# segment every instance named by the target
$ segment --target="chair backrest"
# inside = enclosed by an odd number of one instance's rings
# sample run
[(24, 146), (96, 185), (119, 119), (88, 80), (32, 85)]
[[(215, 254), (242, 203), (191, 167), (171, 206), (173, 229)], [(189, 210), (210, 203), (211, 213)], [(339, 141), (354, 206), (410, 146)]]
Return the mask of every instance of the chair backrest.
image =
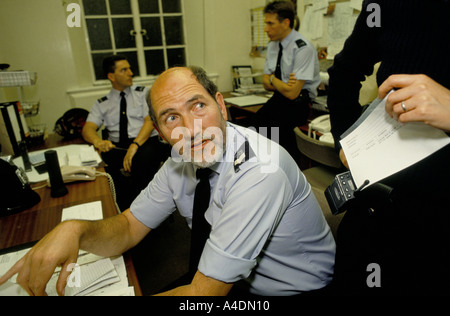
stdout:
[(296, 136), (297, 146), (301, 153), (307, 157), (324, 165), (335, 168), (341, 168), (342, 166), (339, 156), (332, 144), (325, 143), (308, 136), (304, 133), (297, 127), (294, 130)]

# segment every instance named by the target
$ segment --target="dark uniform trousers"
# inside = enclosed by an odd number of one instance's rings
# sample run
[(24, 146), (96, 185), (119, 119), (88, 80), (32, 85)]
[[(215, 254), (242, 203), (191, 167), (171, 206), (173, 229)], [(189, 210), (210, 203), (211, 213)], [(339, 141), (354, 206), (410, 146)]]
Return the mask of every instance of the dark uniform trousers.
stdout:
[[(257, 128), (266, 127), (268, 128), (267, 135), (263, 135), (273, 140), (276, 135), (270, 132), (272, 127), (278, 128), (279, 134), (279, 138), (278, 143), (287, 150), (298, 163), (300, 158), (300, 153), (297, 147), (295, 135), (293, 128), (306, 124), (307, 120), (310, 116), (311, 102), (308, 91), (304, 89), (301, 92), (298, 98), (294, 100), (290, 100), (278, 92), (275, 92), (271, 99), (257, 112), (254, 124)], [(259, 129), (260, 134), (265, 134), (260, 131)]]
[[(420, 162), (381, 181), (393, 189), (390, 199), (385, 204), (367, 198), (359, 201), (347, 211), (340, 224), (337, 234), (337, 247), (333, 287), (336, 294), (365, 295), (450, 295), (450, 246), (450, 235), (448, 227), (450, 220), (450, 196), (448, 191), (450, 175), (448, 163), (450, 155), (450, 144)], [(378, 265), (378, 270), (368, 267), (374, 263)], [(378, 279), (379, 283), (375, 285), (370, 282)]]
[[(102, 159), (108, 166), (104, 168), (112, 177), (114, 181), (117, 197), (117, 202), (122, 212), (126, 210), (141, 191), (146, 188), (150, 181), (151, 181), (163, 162), (170, 156), (170, 146), (159, 141), (158, 137), (150, 137), (145, 143), (140, 146), (132, 160), (131, 174), (124, 172), (123, 167), (123, 160), (128, 150), (114, 149), (108, 152), (102, 154)], [(129, 145), (133, 142), (134, 138), (129, 140)]]

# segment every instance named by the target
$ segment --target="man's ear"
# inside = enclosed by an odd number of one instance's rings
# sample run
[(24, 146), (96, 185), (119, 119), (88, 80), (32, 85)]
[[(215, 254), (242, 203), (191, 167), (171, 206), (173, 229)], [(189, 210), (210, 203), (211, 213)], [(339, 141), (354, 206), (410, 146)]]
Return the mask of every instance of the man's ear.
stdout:
[(224, 119), (224, 120), (228, 120), (228, 113), (223, 96), (220, 92), (217, 92), (215, 98), (221, 112)]
[(107, 78), (112, 82), (116, 81), (115, 80), (115, 76), (114, 73), (108, 73)]
[(156, 124), (153, 122), (152, 122), (154, 127), (157, 131), (159, 135), (164, 141), (168, 143), (168, 142), (163, 135)]

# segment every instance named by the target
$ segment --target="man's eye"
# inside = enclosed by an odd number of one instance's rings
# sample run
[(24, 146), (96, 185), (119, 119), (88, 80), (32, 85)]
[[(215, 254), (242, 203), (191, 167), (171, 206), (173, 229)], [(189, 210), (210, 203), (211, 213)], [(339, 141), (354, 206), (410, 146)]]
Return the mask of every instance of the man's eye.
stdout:
[(166, 120), (167, 123), (170, 123), (175, 121), (176, 117), (177, 116), (172, 115), (170, 116), (168, 116)]
[(203, 103), (199, 103), (196, 105), (196, 109), (203, 109), (206, 105)]

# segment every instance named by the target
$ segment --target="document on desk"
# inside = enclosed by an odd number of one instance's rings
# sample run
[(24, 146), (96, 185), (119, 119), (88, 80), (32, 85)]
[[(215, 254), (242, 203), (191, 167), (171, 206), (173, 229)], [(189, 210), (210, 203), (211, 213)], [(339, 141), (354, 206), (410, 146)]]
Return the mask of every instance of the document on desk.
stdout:
[[(82, 144), (77, 145), (70, 145), (53, 148), (50, 150), (55, 150), (58, 155), (58, 159), (60, 166), (68, 165), (73, 166), (90, 166), (97, 167), (102, 161), (101, 156), (97, 153), (92, 145)], [(48, 172), (39, 173), (36, 167), (43, 162), (45, 162), (45, 156), (44, 154), (48, 149), (38, 151), (29, 153), (30, 159), (36, 166), (33, 165), (31, 172), (27, 172), (27, 177), (31, 183), (37, 183), (48, 179)], [(16, 166), (24, 168), (22, 157), (16, 157), (13, 161)]]
[[(68, 279), (68, 284), (65, 290), (65, 295), (70, 296), (85, 296), (103, 287), (121, 281), (109, 257), (101, 260), (88, 264), (75, 267)], [(46, 287), (46, 291), (49, 296), (57, 296), (56, 287), (57, 281), (59, 277), (59, 272), (53, 274)]]
[(261, 96), (253, 95), (249, 95), (247, 96), (235, 97), (227, 98), (224, 100), (228, 103), (242, 107), (249, 106), (258, 105), (262, 105), (266, 103), (269, 99), (269, 98)]
[(102, 204), (101, 201), (96, 201), (94, 202), (86, 203), (63, 209), (61, 221), (72, 220), (70, 219), (87, 220), (91, 220), (91, 221), (104, 219), (103, 218)]
[[(70, 296), (134, 296), (134, 288), (129, 286), (126, 267), (123, 256), (112, 258), (105, 258), (80, 250), (78, 256), (76, 265), (69, 279), (71, 281), (65, 289), (65, 295)], [(88, 220), (97, 220), (103, 218), (102, 207), (101, 201), (96, 201), (75, 206), (63, 209), (62, 221), (71, 219)], [(18, 251), (13, 251), (0, 256), (0, 276), (7, 272), (10, 268), (28, 252), (32, 248), (29, 248)], [(0, 287), (0, 296), (27, 296), (28, 294), (16, 283), (17, 275), (15, 275), (6, 283)], [(46, 291), (49, 296), (57, 295), (56, 289), (56, 285), (61, 269), (57, 267), (46, 287)]]
[(414, 122), (403, 124), (390, 117), (385, 110), (387, 97), (383, 100), (376, 99), (353, 126), (347, 132), (343, 134), (340, 142), (350, 167), (356, 186), (360, 187), (366, 180), (370, 181), (369, 185), (377, 182), (410, 166), (422, 160), (450, 143), (450, 138), (442, 131), (420, 122)]

